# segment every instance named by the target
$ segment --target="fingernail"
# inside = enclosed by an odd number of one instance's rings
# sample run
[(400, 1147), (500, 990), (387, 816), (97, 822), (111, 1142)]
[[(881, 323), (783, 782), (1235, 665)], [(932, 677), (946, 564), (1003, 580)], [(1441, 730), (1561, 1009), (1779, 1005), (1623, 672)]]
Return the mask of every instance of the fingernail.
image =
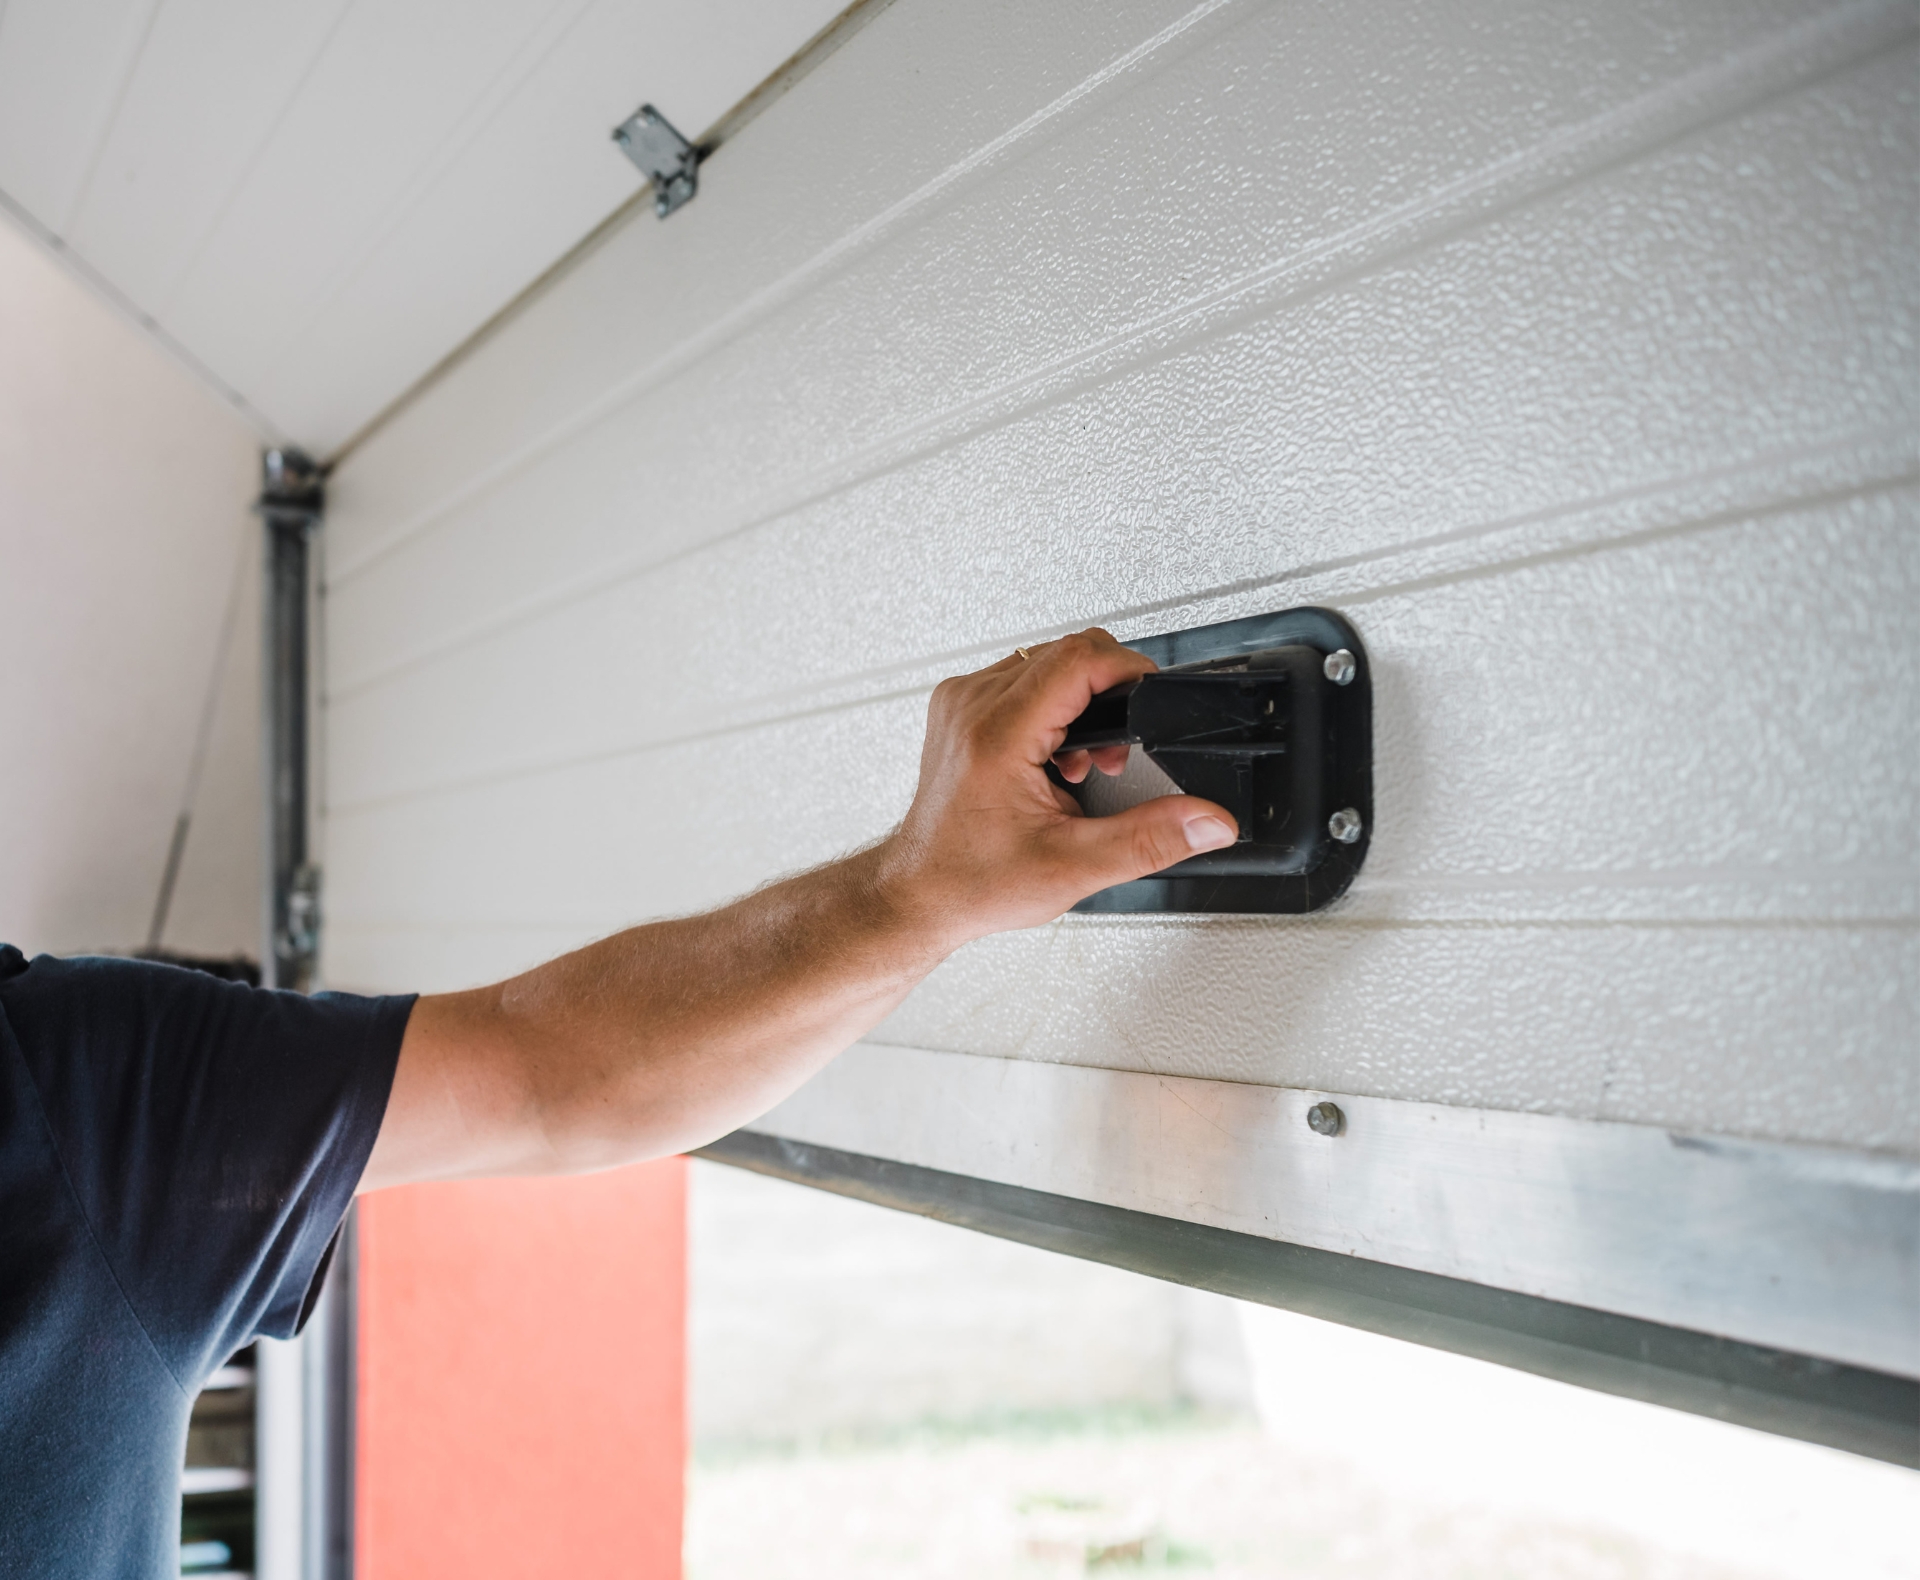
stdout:
[(1218, 849), (1233, 843), (1237, 835), (1230, 825), (1215, 817), (1202, 815), (1188, 820), (1184, 826), (1186, 836), (1191, 849), (1198, 851)]

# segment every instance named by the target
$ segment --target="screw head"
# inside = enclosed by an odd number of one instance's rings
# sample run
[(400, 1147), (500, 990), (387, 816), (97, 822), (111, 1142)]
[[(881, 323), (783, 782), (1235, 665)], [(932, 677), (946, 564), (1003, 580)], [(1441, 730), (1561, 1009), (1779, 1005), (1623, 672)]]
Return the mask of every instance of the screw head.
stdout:
[(1308, 1109), (1306, 1118), (1309, 1128), (1316, 1134), (1328, 1137), (1338, 1136), (1344, 1130), (1344, 1113), (1337, 1105), (1328, 1101), (1321, 1101)]
[(1328, 821), (1328, 831), (1335, 840), (1344, 844), (1354, 843), (1360, 836), (1363, 826), (1359, 813), (1354, 808), (1343, 808), (1333, 813)]
[(1343, 686), (1350, 684), (1357, 672), (1357, 662), (1350, 650), (1343, 648), (1327, 654), (1323, 662), (1323, 672), (1326, 678), (1335, 684)]

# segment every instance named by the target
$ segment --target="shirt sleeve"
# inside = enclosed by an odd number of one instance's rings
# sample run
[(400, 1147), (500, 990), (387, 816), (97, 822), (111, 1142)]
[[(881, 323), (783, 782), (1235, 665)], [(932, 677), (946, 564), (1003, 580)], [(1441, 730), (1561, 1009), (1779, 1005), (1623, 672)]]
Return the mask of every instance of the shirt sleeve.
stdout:
[(259, 989), (176, 967), (123, 959), (38, 957), (28, 965), (8, 949), (17, 969), (0, 972), (0, 999), (38, 1091), (61, 1163), (104, 1258), (162, 1357), (182, 1382), (199, 1377), (256, 1336), (290, 1337), (300, 1322), (380, 1128), (413, 998), (294, 993)]

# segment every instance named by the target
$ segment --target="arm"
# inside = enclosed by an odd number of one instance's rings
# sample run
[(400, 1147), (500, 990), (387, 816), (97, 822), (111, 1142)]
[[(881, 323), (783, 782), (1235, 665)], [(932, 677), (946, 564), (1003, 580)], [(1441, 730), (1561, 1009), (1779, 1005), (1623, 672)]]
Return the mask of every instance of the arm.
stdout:
[[(1098, 629), (1042, 646), (935, 689), (916, 796), (901, 826), (871, 849), (767, 887), (711, 913), (633, 928), (494, 986), (419, 999), (405, 1034), (389, 1106), (361, 1189), (440, 1178), (588, 1171), (681, 1151), (713, 1139), (764, 1112), (882, 1019), (940, 961), (968, 939), (1050, 921), (1086, 895), (1234, 840), (1233, 818), (1211, 802), (1171, 795), (1109, 818), (1087, 819), (1043, 770), (1090, 696), (1154, 668)], [(1095, 766), (1117, 773), (1127, 748), (1064, 755), (1058, 767), (1074, 783)]]

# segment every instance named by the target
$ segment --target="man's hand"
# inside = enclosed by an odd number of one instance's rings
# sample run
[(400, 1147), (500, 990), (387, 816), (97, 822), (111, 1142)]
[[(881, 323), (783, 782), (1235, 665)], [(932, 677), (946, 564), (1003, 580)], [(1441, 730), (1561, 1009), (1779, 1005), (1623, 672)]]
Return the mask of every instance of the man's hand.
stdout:
[[(917, 793), (903, 824), (877, 846), (700, 916), (634, 928), (492, 987), (419, 999), (409, 1023), (389, 1104), (361, 1189), (428, 1179), (593, 1170), (691, 1148), (762, 1114), (880, 1020), (954, 947), (985, 934), (1049, 922), (1086, 895), (1232, 842), (1238, 831), (1225, 809), (1190, 796), (1163, 797), (1109, 818), (1091, 819), (1044, 772), (1090, 697), (1155, 667), (1102, 631), (1090, 629), (941, 684), (933, 695)], [(1126, 747), (1066, 754), (1057, 764), (1069, 782), (1124, 767)]]
[[(1111, 817), (1091, 819), (1045, 775), (1072, 723), (1094, 694), (1151, 672), (1157, 666), (1097, 628), (1010, 656), (977, 673), (944, 681), (933, 693), (918, 790), (906, 819), (886, 844), (884, 870), (908, 910), (919, 912), (950, 948), (975, 937), (1050, 921), (1093, 892), (1164, 869), (1193, 854), (1231, 844), (1238, 835), (1233, 817), (1216, 804), (1188, 796), (1161, 797)], [(1125, 765), (1128, 748), (1064, 754), (1056, 763), (1065, 779), (1078, 784), (1091, 769), (1117, 775)]]

